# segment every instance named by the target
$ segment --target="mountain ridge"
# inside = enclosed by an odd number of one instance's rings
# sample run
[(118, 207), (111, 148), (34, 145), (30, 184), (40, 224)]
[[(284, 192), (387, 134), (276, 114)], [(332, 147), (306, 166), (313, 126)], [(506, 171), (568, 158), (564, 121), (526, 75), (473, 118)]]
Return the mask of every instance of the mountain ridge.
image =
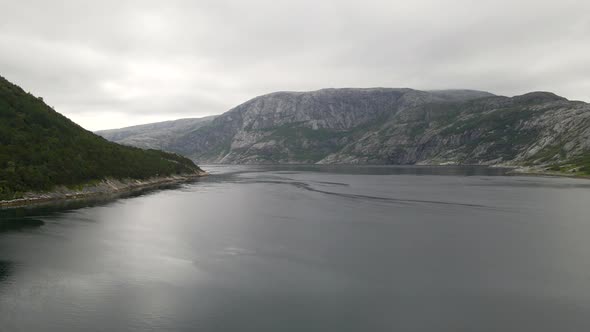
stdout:
[(551, 92), (536, 91), (512, 97), (499, 96), (483, 91), (460, 89), (425, 91), (403, 88), (338, 89), (330, 88), (307, 92), (277, 92), (253, 98), (214, 118), (204, 125), (175, 135), (160, 148), (182, 154), (200, 162), (240, 164), (265, 163), (429, 164), (528, 165), (571, 171), (586, 170), (586, 160), (590, 146), (590, 107), (586, 102), (568, 100)]
[(187, 118), (144, 124), (121, 128), (95, 131), (96, 134), (115, 142), (125, 145), (139, 147), (145, 149), (161, 149), (171, 139), (170, 132), (192, 131), (212, 121), (216, 115), (199, 118)]

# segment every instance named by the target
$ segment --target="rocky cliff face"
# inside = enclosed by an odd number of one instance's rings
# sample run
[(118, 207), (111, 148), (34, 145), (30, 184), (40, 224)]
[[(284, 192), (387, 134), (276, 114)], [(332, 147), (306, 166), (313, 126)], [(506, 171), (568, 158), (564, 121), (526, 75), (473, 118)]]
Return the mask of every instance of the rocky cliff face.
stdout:
[(319, 161), (323, 163), (375, 163), (398, 164), (502, 164), (507, 165), (563, 163), (584, 156), (590, 149), (590, 108), (588, 104), (577, 102), (572, 102), (549, 93), (532, 93), (512, 98), (500, 97), (485, 98), (462, 102), (446, 103), (429, 103), (395, 114), (392, 118), (373, 130), (364, 133), (354, 142)]
[(496, 96), (485, 92), (466, 90), (422, 91), (408, 89), (375, 88), (371, 89), (327, 89), (311, 92), (279, 92), (255, 98), (215, 118), (202, 126), (174, 135), (159, 148), (183, 154), (203, 163), (346, 163), (369, 164), (471, 164), (506, 165), (539, 164), (574, 168), (584, 162), (590, 150), (590, 105), (582, 102), (574, 102), (547, 92), (536, 92), (511, 98)]
[(206, 162), (235, 163), (308, 163), (317, 162), (351, 144), (362, 133), (387, 120), (390, 116), (426, 103), (451, 101), (490, 96), (490, 94), (473, 91), (442, 91), (430, 93), (408, 89), (394, 89), (376, 88), (374, 89), (327, 89), (311, 92), (279, 92), (255, 98), (219, 116), (210, 125), (196, 130), (177, 139), (177, 151)]

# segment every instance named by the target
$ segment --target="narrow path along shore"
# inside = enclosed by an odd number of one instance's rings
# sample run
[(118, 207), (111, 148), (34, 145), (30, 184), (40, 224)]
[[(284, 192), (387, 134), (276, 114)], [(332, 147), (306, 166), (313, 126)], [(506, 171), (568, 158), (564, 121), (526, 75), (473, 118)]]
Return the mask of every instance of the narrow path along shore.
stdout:
[(24, 207), (72, 200), (85, 199), (89, 199), (113, 195), (128, 194), (158, 187), (184, 183), (210, 174), (204, 171), (192, 174), (185, 174), (162, 177), (155, 177), (143, 180), (133, 179), (105, 179), (97, 183), (85, 185), (75, 189), (60, 186), (49, 192), (33, 192), (25, 193), (23, 198), (0, 201), (0, 208)]

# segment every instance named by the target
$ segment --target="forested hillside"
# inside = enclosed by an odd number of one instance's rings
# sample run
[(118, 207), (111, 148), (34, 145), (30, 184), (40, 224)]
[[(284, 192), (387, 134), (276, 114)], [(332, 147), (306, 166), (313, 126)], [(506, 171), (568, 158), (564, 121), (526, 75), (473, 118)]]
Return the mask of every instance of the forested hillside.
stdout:
[(109, 177), (118, 178), (146, 179), (150, 177), (199, 172), (200, 168), (187, 158), (175, 154), (154, 150), (144, 150), (112, 143), (84, 129), (46, 105), (43, 100), (28, 93), (0, 76), (0, 199), (8, 199), (20, 197), (23, 192), (49, 190), (57, 185), (73, 186)]

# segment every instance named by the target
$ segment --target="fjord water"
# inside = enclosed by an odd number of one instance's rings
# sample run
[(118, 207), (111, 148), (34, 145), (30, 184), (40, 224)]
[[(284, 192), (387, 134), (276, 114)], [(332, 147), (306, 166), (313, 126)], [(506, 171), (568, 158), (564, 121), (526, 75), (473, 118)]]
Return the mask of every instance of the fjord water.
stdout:
[(89, 203), (85, 206), (0, 211), (0, 331), (537, 331), (590, 331), (590, 181), (577, 179), (503, 176), (504, 170), (481, 168), (272, 166), (266, 167), (216, 167), (206, 167), (213, 175), (194, 183), (109, 202)]

